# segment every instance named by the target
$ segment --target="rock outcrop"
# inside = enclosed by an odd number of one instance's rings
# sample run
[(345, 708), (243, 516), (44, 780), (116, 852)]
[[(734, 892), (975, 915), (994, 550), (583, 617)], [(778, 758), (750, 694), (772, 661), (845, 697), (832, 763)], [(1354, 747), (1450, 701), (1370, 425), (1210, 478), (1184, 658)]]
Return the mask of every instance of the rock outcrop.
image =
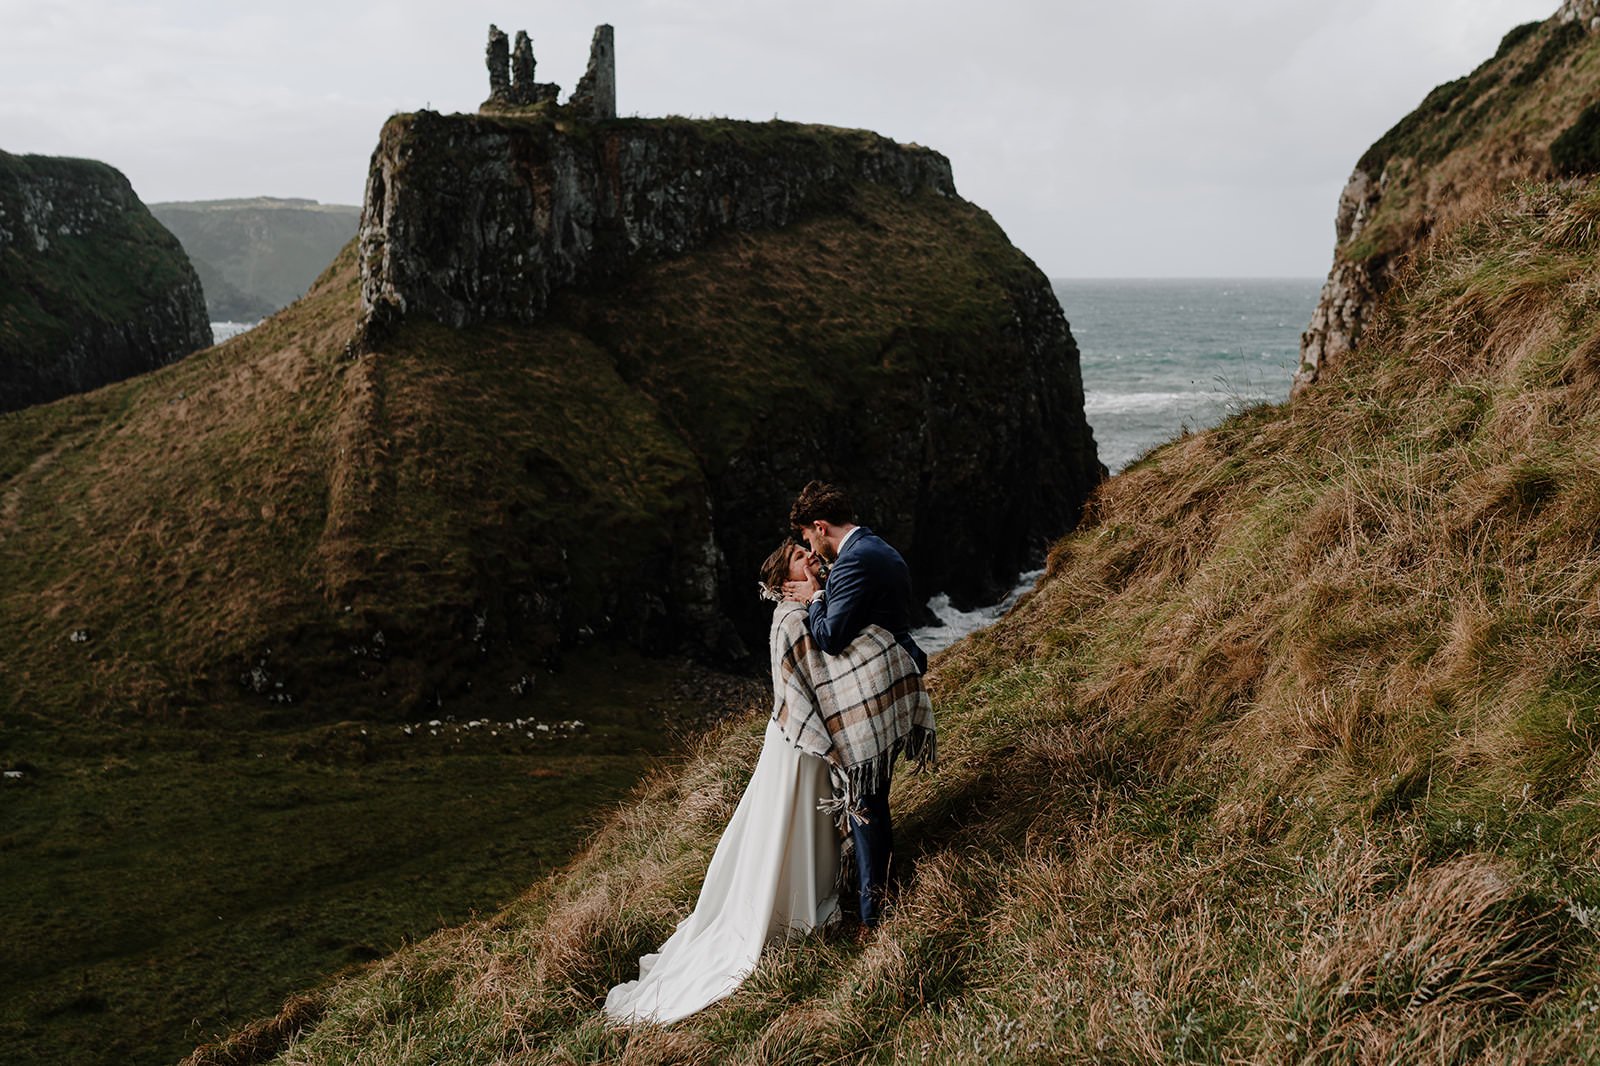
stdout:
[[(757, 419), (795, 385), (763, 367), (757, 350), (739, 353), (754, 366), (720, 365), (717, 376), (752, 378), (758, 404), (748, 394), (717, 403), (717, 381), (673, 379), (666, 367), (682, 360), (679, 342), (737, 349), (741, 341), (683, 327), (646, 338), (608, 313), (600, 335), (586, 314), (584, 330), (616, 354), (624, 377), (644, 390), (698, 459), (704, 486), (673, 491), (701, 497), (680, 519), (684, 550), (663, 566), (662, 622), (691, 609), (699, 613), (680, 631), (710, 633), (705, 615), (721, 610), (750, 641), (762, 639), (748, 577), (782, 531), (789, 497), (809, 476), (826, 475), (858, 489), (866, 516), (906, 550), (923, 592), (947, 591), (963, 605), (996, 599), (1048, 542), (1075, 523), (1087, 493), (1104, 476), (1084, 414), (1076, 346), (1046, 278), (995, 229), (983, 233), (985, 265), (973, 279), (983, 292), (965, 317), (942, 316), (939, 328), (909, 326), (951, 295), (913, 296), (913, 307), (874, 308), (899, 322), (820, 343), (819, 362), (834, 359), (829, 343), (876, 355), (838, 378), (842, 388), (809, 399), (805, 418), (783, 421), (776, 440), (738, 419)], [(875, 226), (860, 200), (867, 195), (926, 230), (930, 255), (957, 240), (952, 219), (988, 219), (957, 196), (947, 158), (867, 132), (786, 124), (627, 119), (595, 125), (560, 116), (441, 115), (425, 112), (390, 119), (373, 156), (359, 243), (365, 350), (385, 350), (408, 323), (435, 322), (459, 330), (492, 323), (541, 324), (562, 292), (609, 293), (610, 305), (646, 307), (650, 300), (628, 296), (629, 280), (645, 266), (715, 246), (734, 235), (777, 232), (805, 221), (842, 216)], [(795, 308), (754, 306), (722, 328), (738, 331), (767, 316), (829, 316), (801, 290)], [(704, 302), (705, 293), (685, 290), (685, 306)]]
[(563, 286), (596, 284), (616, 279), (631, 264), (689, 251), (725, 231), (776, 229), (823, 208), (840, 206), (854, 182), (878, 183), (905, 197), (924, 190), (943, 197), (956, 195), (948, 159), (936, 152), (867, 133), (790, 125), (633, 119), (594, 129), (582, 123), (421, 112), (386, 122), (371, 162), (359, 238), (364, 313), (379, 324), (418, 314), (455, 327), (502, 319), (530, 322), (542, 317), (552, 292)]
[(146, 210), (121, 172), (92, 160), (0, 154), (0, 411), (11, 410), (87, 390), (156, 368), (212, 342), (199, 279), (178, 241)]
[(1578, 23), (1590, 32), (1600, 31), (1600, 0), (1564, 0), (1556, 16), (1557, 20), (1563, 24)]
[[(1302, 335), (1300, 360), (1292, 385), (1292, 395), (1318, 380), (1323, 368), (1354, 348), (1390, 279), (1391, 253), (1358, 260), (1343, 257), (1337, 251), (1308, 328)], [(1348, 248), (1361, 235), (1382, 195), (1382, 175), (1375, 177), (1358, 165), (1342, 190), (1336, 218), (1336, 249)]]
[(1343, 189), (1337, 211), (1335, 258), (1303, 340), (1293, 391), (1299, 394), (1356, 347), (1379, 302), (1400, 273), (1440, 227), (1473, 212), (1514, 181), (1553, 177), (1551, 144), (1575, 122), (1600, 89), (1600, 76), (1593, 61), (1600, 22), (1600, 4), (1593, 0), (1567, 0), (1551, 18), (1512, 29), (1493, 56), (1468, 75), (1437, 87), (1409, 114), (1364, 153)]

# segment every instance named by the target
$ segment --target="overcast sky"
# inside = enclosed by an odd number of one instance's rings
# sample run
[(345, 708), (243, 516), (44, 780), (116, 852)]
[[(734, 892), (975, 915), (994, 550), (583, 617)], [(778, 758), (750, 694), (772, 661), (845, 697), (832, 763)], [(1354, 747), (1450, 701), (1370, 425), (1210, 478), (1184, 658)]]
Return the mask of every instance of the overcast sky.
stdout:
[(531, 33), (541, 79), (572, 88), (584, 67), (594, 24), (615, 25), (621, 113), (772, 118), (862, 127), (936, 148), (951, 158), (959, 192), (992, 213), (1014, 241), (1054, 277), (1322, 276), (1331, 256), (1336, 197), (1360, 152), (1438, 83), (1468, 73), (1516, 24), (1552, 15), (1558, 0), (853, 0), (624, 0), (531, 4), (421, 0), (238, 3), (216, 0), (0, 0), (0, 150), (100, 158), (124, 171), (145, 201), (270, 195), (359, 204), (369, 155), (383, 120), (397, 110), (471, 111), (488, 94), (483, 52), (488, 23)]

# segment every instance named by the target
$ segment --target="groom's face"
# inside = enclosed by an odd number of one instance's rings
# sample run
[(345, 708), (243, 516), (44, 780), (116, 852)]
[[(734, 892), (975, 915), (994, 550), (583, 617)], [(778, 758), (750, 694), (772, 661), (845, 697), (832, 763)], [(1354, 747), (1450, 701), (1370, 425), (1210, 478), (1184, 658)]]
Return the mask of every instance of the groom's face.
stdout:
[(825, 530), (817, 528), (817, 523), (802, 528), (802, 534), (811, 551), (825, 561), (831, 562), (833, 556), (831, 547), (828, 543)]

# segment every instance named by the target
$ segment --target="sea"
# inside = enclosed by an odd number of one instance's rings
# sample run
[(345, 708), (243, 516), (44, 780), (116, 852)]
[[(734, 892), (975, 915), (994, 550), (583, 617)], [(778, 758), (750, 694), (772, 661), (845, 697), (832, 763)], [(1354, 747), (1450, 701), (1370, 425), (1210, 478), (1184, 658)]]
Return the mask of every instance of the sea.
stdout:
[[(1184, 432), (1209, 428), (1233, 412), (1258, 403), (1285, 401), (1297, 361), (1300, 335), (1309, 321), (1321, 287), (1321, 278), (1288, 279), (1056, 279), (1051, 282), (1079, 346), (1086, 412), (1102, 461), (1113, 475), (1148, 451)], [(999, 603), (967, 612), (954, 609), (945, 595), (935, 596), (928, 605), (940, 623), (915, 631), (920, 645), (931, 654), (992, 623), (1038, 580), (1042, 570), (1021, 574), (1018, 585)], [(253, 323), (211, 323), (218, 343), (250, 328)]]
[[(1080, 350), (1086, 417), (1093, 430), (1101, 460), (1114, 475), (1148, 451), (1184, 432), (1212, 427), (1232, 412), (1263, 402), (1286, 401), (1298, 355), (1300, 335), (1309, 322), (1322, 284), (1320, 278), (1294, 279), (1058, 279), (1051, 281)], [(992, 623), (1038, 580), (1042, 570), (1021, 574), (1018, 585), (1001, 603), (964, 612), (954, 609), (945, 595), (935, 596), (928, 605), (941, 623), (914, 631), (919, 644), (931, 654)]]

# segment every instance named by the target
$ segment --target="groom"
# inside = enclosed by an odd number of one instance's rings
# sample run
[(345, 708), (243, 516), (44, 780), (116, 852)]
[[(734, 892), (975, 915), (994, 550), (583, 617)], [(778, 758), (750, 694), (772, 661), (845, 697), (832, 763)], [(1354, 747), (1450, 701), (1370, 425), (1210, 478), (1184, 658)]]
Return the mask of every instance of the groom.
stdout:
[[(790, 525), (818, 556), (831, 564), (824, 585), (813, 576), (784, 585), (785, 597), (808, 605), (808, 623), (813, 640), (828, 655), (839, 655), (868, 625), (880, 625), (912, 656), (919, 674), (926, 671), (927, 657), (910, 634), (914, 602), (909, 570), (901, 554), (869, 529), (855, 524), (855, 511), (842, 489), (815, 480), (805, 485), (791, 508)], [(891, 821), (888, 803), (889, 779), (886, 771), (877, 787), (861, 796), (866, 820), (850, 819), (860, 885), (860, 917), (866, 928), (875, 927), (881, 917), (892, 845)]]

